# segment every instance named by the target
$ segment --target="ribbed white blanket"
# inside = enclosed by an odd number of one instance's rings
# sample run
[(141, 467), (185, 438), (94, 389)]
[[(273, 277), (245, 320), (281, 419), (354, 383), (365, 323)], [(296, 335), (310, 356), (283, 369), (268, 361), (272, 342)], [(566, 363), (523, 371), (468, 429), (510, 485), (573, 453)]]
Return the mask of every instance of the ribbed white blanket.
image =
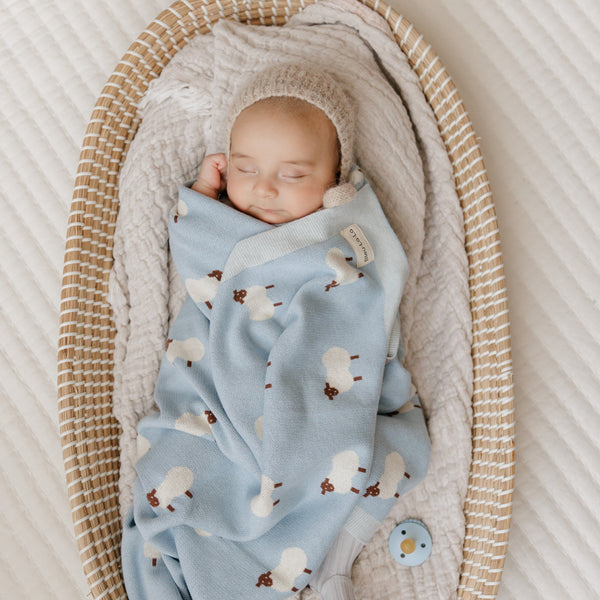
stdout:
[[(400, 309), (406, 364), (424, 405), (432, 444), (431, 464), (426, 481), (399, 501), (385, 523), (357, 560), (352, 574), (359, 599), (447, 599), (456, 595), (464, 534), (463, 508), (471, 459), (471, 425), (472, 367), (467, 257), (465, 253), (462, 213), (454, 187), (452, 170), (433, 115), (417, 79), (384, 20), (355, 0), (328, 0), (305, 9), (284, 27), (253, 27), (221, 20), (208, 35), (196, 37), (172, 59), (149, 89), (141, 106), (143, 121), (130, 148), (120, 179), (120, 209), (114, 243), (115, 261), (109, 288), (116, 326), (114, 412), (124, 428), (121, 440), (121, 506), (124, 513), (131, 501), (134, 476), (136, 425), (141, 417), (154, 409), (153, 390), (169, 325), (182, 303), (185, 293), (168, 253), (167, 216), (176, 199), (178, 185), (195, 177), (204, 153), (223, 150), (219, 145), (228, 104), (242, 78), (274, 62), (300, 60), (334, 71), (359, 109), (355, 152), (406, 252), (411, 270)], [(410, 517), (424, 520), (433, 537), (433, 554), (421, 567), (399, 567), (387, 550), (387, 538), (397, 522)], [(310, 590), (300, 593), (304, 599), (317, 598)]]

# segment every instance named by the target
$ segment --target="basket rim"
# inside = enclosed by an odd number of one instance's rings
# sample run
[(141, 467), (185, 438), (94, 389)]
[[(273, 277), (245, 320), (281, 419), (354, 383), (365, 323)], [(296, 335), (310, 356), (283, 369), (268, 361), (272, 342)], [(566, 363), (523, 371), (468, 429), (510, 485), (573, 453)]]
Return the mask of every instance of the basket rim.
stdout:
[[(114, 545), (120, 534), (120, 522), (113, 507), (119, 493), (114, 473), (98, 470), (97, 465), (118, 464), (119, 426), (111, 412), (112, 356), (115, 327), (107, 300), (108, 280), (112, 258), (112, 234), (118, 213), (118, 177), (127, 150), (140, 122), (136, 106), (150, 80), (158, 76), (173, 54), (187, 44), (194, 35), (206, 33), (222, 17), (278, 26), (314, 0), (178, 0), (162, 11), (129, 48), (104, 87), (91, 116), (82, 145), (68, 223), (62, 279), (58, 363), (59, 421), (67, 485), (81, 558), (94, 597), (126, 598), (119, 572), (119, 549)], [(470, 121), (456, 87), (432, 49), (409, 21), (380, 0), (362, 0), (365, 5), (385, 18), (415, 72), (432, 107), (453, 166), (455, 181), (464, 212), (473, 322), (474, 393), (473, 454), (465, 508), (466, 530), (460, 579), (457, 583), (458, 598), (496, 596), (504, 563), (511, 514), (514, 471), (514, 420), (511, 353), (507, 300), (497, 220), (484, 162)]]

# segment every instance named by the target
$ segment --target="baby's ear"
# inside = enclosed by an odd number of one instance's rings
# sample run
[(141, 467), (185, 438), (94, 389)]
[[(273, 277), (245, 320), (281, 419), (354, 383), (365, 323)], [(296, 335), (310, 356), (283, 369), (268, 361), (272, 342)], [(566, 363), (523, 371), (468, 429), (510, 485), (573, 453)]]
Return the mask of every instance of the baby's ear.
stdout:
[(331, 208), (342, 205), (352, 200), (356, 194), (356, 188), (352, 183), (349, 182), (329, 188), (325, 193), (323, 197), (323, 208)]

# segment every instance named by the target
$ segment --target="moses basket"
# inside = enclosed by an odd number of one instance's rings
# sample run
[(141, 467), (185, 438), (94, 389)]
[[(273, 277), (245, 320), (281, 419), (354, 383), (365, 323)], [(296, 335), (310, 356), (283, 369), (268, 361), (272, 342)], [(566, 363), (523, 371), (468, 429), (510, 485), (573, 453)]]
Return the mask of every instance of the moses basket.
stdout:
[[(113, 238), (117, 217), (119, 173), (140, 123), (137, 105), (151, 81), (157, 77), (173, 55), (198, 34), (206, 33), (218, 20), (226, 18), (254, 24), (281, 25), (313, 0), (182, 0), (165, 9), (135, 41), (111, 75), (96, 104), (83, 142), (68, 224), (61, 301), (58, 376), (60, 430), (68, 490), (76, 537), (92, 598), (126, 599), (120, 560), (121, 522), (119, 511), (119, 424), (112, 412), (113, 353), (115, 330), (107, 297), (112, 260)], [(466, 526), (461, 573), (457, 573), (457, 598), (495, 598), (503, 569), (511, 514), (514, 467), (514, 424), (512, 373), (507, 301), (495, 211), (486, 172), (474, 131), (456, 89), (438, 58), (413, 25), (381, 1), (365, 0), (365, 5), (385, 18), (418, 77), (433, 110), (454, 171), (456, 187), (464, 214), (473, 330), (472, 354), (474, 366), (472, 461), (465, 507)]]

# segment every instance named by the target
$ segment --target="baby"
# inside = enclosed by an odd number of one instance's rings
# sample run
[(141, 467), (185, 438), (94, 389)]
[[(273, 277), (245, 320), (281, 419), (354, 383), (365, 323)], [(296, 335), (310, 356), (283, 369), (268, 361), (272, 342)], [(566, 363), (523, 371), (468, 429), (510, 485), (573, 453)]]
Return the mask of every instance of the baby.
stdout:
[(235, 98), (224, 129), (223, 152), (205, 156), (195, 183), (179, 189), (179, 202), (169, 224), (170, 252), (189, 295), (171, 327), (155, 390), (158, 411), (144, 418), (138, 425), (140, 451), (133, 505), (124, 522), (122, 553), (124, 579), (130, 600), (214, 600), (284, 598), (308, 585), (326, 600), (354, 600), (350, 571), (359, 551), (372, 537), (401, 494), (413, 488), (427, 473), (429, 441), (419, 400), (402, 365), (398, 308), (407, 273), (407, 259), (371, 188), (353, 164), (354, 110), (348, 97), (333, 77), (322, 71), (286, 63), (260, 72)]
[[(230, 118), (229, 159), (225, 153), (207, 155), (204, 159), (197, 179), (191, 189), (216, 200), (225, 191), (230, 202), (235, 208), (264, 222), (275, 225), (299, 219), (321, 209), (324, 203), (329, 207), (348, 201), (354, 194), (354, 185), (339, 186), (342, 170), (345, 179), (351, 159), (353, 131), (353, 112), (346, 96), (326, 74), (320, 72), (317, 78), (307, 79), (305, 70), (291, 65), (285, 65), (274, 70), (266, 70), (245, 93), (234, 107)], [(337, 538), (321, 567), (312, 578), (310, 587), (321, 593), (323, 600), (350, 600), (354, 598), (350, 575), (352, 564), (364, 545), (343, 530)], [(270, 88), (262, 79), (271, 80), (274, 76), (284, 80), (292, 77), (297, 81), (303, 78), (310, 88), (302, 94), (329, 110), (330, 117), (317, 105), (293, 95), (268, 96), (243, 107)], [(331, 118), (335, 120), (342, 131), (340, 136)], [(285, 93), (298, 93), (297, 89), (286, 89)], [(342, 166), (342, 144), (345, 154)]]

